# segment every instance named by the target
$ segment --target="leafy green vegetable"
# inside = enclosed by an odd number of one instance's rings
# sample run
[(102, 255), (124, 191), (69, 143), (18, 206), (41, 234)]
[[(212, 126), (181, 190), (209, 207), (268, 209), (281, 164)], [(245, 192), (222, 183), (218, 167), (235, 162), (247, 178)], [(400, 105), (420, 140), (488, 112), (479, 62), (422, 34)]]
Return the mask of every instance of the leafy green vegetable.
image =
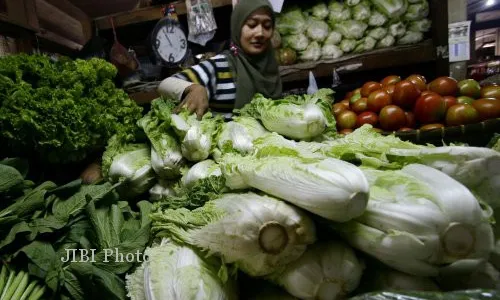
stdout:
[(338, 299), (344, 297), (356, 289), (359, 285), (364, 268), (364, 264), (356, 256), (353, 250), (347, 245), (341, 242), (329, 242), (320, 242), (310, 246), (302, 256), (288, 265), (283, 272), (277, 272), (269, 276), (270, 280), (274, 281), (292, 295), (300, 299)]
[(280, 34), (285, 35), (296, 34), (303, 33), (307, 25), (305, 18), (301, 9), (297, 6), (291, 6), (285, 10), (277, 17), (276, 22), (276, 27)]
[(372, 0), (373, 5), (380, 11), (383, 13), (388, 17), (392, 19), (395, 19), (401, 16), (406, 12), (408, 8), (408, 4), (407, 0)]
[(437, 276), (446, 267), (453, 273), (464, 261), (486, 259), (493, 248), (493, 231), (488, 219), (483, 212), (477, 200), (467, 188), (444, 173), (433, 168), (422, 165), (413, 164), (396, 171), (383, 171), (371, 169), (363, 169), (370, 183), (370, 197), (365, 213), (351, 222), (331, 224), (332, 228), (338, 230), (351, 245), (372, 256), (394, 269), (416, 276)]
[(0, 165), (0, 195), (9, 192), (10, 189), (14, 188), (19, 185), (24, 181), (24, 177), (22, 175), (18, 170), (13, 167), (7, 165), (1, 164)]
[(222, 257), (225, 263), (232, 264), (254, 277), (271, 273), (302, 255), (308, 245), (315, 241), (315, 227), (313, 222), (304, 212), (286, 203), (265, 195), (261, 196), (254, 193), (244, 194), (225, 194), (192, 211), (183, 208), (175, 210), (158, 208), (151, 216), (153, 223), (152, 230), (157, 237), (167, 237), (180, 244), (191, 245)]
[(77, 60), (62, 59), (56, 63), (47, 56), (37, 55), (18, 54), (0, 57), (0, 135), (4, 140), (7, 153), (12, 156), (25, 156), (38, 159), (46, 163), (62, 163), (79, 162), (87, 158), (89, 154), (104, 148), (108, 139), (115, 134), (127, 135), (134, 131), (142, 110), (123, 90), (117, 89), (113, 81), (117, 71), (113, 65), (101, 59)]
[(203, 254), (187, 246), (180, 246), (167, 239), (163, 239), (160, 245), (156, 245), (147, 249), (145, 253), (148, 257), (148, 261), (143, 263), (133, 274), (127, 275), (127, 285), (128, 295), (132, 300), (159, 299), (237, 299), (236, 286), (234, 279), (222, 280), (218, 277), (218, 271), (222, 267), (220, 259), (215, 257), (205, 258)]
[(183, 109), (180, 113), (171, 115), (171, 124), (178, 136), (181, 142), (181, 153), (188, 161), (196, 162), (204, 160), (208, 158), (215, 145), (215, 136), (217, 132), (217, 128), (223, 123), (223, 119), (221, 115), (214, 116), (210, 113), (206, 113), (201, 120), (198, 120), (196, 114), (191, 114), (187, 109)]
[(250, 103), (245, 106), (241, 109), (233, 111), (243, 116), (249, 116), (260, 120), (266, 129), (294, 139), (302, 139), (309, 140), (320, 135), (324, 132), (334, 130), (335, 126), (335, 121), (329, 108), (333, 102), (333, 91), (329, 89), (320, 89), (315, 94), (309, 95), (291, 95), (279, 100), (269, 99), (260, 94), (256, 94)]
[(156, 176), (151, 164), (151, 149), (149, 145), (144, 143), (124, 143), (118, 136), (114, 136), (109, 142), (103, 155), (102, 171), (105, 178), (114, 183), (119, 183), (118, 192), (124, 197), (130, 198), (146, 192), (155, 184)]
[(360, 169), (349, 163), (340, 160), (328, 158), (318, 159), (306, 159), (292, 155), (288, 156), (278, 154), (279, 156), (269, 155), (265, 157), (260, 156), (252, 157), (226, 156), (221, 162), (221, 168), (226, 180), (226, 185), (232, 189), (237, 189), (244, 185), (252, 187), (284, 200), (317, 215), (327, 219), (342, 222), (358, 217), (363, 213), (368, 201), (368, 183)]
[(173, 102), (160, 98), (151, 102), (151, 109), (143, 118), (138, 121), (138, 125), (144, 130), (151, 144), (151, 165), (155, 172), (162, 178), (169, 179), (173, 179), (180, 176), (180, 170), (185, 162), (182, 156), (180, 145), (174, 132), (170, 127), (171, 117), (171, 112), (174, 107)]

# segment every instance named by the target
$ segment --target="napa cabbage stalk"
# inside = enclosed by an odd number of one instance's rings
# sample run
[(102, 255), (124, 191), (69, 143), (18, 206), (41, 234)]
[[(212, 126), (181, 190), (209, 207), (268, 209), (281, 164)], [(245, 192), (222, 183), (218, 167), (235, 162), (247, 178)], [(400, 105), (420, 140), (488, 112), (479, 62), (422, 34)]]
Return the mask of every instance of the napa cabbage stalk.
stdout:
[(418, 149), (400, 149), (396, 147), (386, 150), (386, 157), (393, 163), (397, 163), (401, 165), (406, 165), (412, 163), (420, 163), (437, 169), (447, 174), (467, 187), (479, 196), (480, 199), (484, 201), (494, 209), (500, 207), (500, 199), (497, 192), (500, 191), (500, 153), (491, 149), (483, 147), (455, 146), (429, 147), (431, 146)]
[(342, 299), (358, 287), (364, 268), (364, 263), (357, 258), (353, 250), (347, 245), (342, 242), (337, 242), (330, 241), (326, 242), (321, 242), (310, 246), (300, 258), (289, 264), (283, 272), (278, 272), (268, 277), (282, 287), (290, 294), (300, 299), (310, 300)]
[(194, 165), (185, 173), (181, 179), (182, 185), (188, 188), (192, 187), (199, 181), (210, 176), (214, 176), (218, 177), (222, 175), (219, 165), (214, 161), (209, 159), (199, 162)]
[(362, 171), (357, 167), (349, 163), (340, 160), (329, 158), (305, 158), (294, 155), (287, 150), (285, 154), (281, 153), (261, 155), (242, 157), (235, 155), (227, 155), (220, 163), (222, 172), (226, 180), (226, 185), (231, 189), (237, 189), (248, 186), (257, 189), (284, 200), (317, 215), (333, 221), (344, 222), (361, 215), (367, 205), (369, 188), (368, 183)]
[(152, 201), (160, 201), (165, 199), (176, 195), (175, 188), (174, 190), (175, 182), (172, 181), (160, 180), (159, 181), (159, 182), (154, 185), (149, 191), (150, 199)]
[(335, 121), (332, 115), (330, 108), (333, 102), (333, 91), (329, 89), (321, 89), (311, 95), (291, 95), (279, 100), (275, 100), (266, 98), (261, 94), (256, 94), (250, 103), (246, 105), (241, 109), (235, 111), (236, 114), (253, 117), (261, 121), (265, 128), (270, 131), (275, 132), (290, 138), (309, 140), (322, 134), (327, 131), (332, 131), (335, 127)]
[(146, 249), (144, 254), (148, 259), (139, 266), (134, 273), (126, 274), (126, 287), (128, 292), (127, 296), (132, 300), (158, 300), (162, 299), (179, 300), (189, 299), (194, 300), (203, 300), (207, 299), (222, 300), (237, 300), (236, 285), (233, 279), (229, 278), (223, 280), (217, 275), (222, 265), (220, 259), (215, 257), (207, 258), (201, 253), (185, 245), (179, 245), (167, 239), (163, 239), (159, 245), (155, 245)]
[(488, 219), (483, 212), (476, 198), (466, 187), (439, 170), (421, 164), (411, 164), (398, 171), (383, 171), (371, 169), (363, 169), (370, 183), (370, 198), (365, 213), (360, 217), (350, 222), (341, 224), (331, 224), (351, 245), (395, 269), (415, 276), (437, 276), (445, 267), (458, 266), (465, 260), (479, 260), (487, 258), (493, 248), (493, 231)]
[(179, 114), (171, 114), (171, 124), (181, 141), (181, 154), (189, 161), (195, 162), (204, 160), (208, 158), (213, 148), (214, 140), (214, 136), (219, 125), (223, 122), (223, 118), (219, 115), (213, 118), (210, 112), (203, 116), (202, 120), (198, 120), (196, 114), (191, 114), (184, 108)]
[(304, 212), (293, 206), (272, 197), (248, 192), (241, 194), (228, 193), (208, 202), (204, 206), (191, 211), (183, 208), (175, 210), (168, 210), (157, 209), (151, 216), (153, 222), (152, 230), (156, 237), (168, 237), (176, 242), (193, 246), (221, 257), (225, 263), (232, 264), (252, 276), (260, 276), (269, 274), (275, 271), (300, 257), (305, 251), (308, 245), (314, 243), (316, 239), (314, 223)]
[(438, 291), (440, 290), (438, 286), (431, 278), (411, 275), (385, 267), (377, 263), (376, 266), (368, 266), (367, 270), (363, 275), (363, 285), (361, 288), (363, 292), (367, 292), (379, 290), (391, 290), (414, 291)]
[(151, 102), (151, 110), (143, 118), (138, 121), (138, 126), (143, 129), (151, 144), (151, 162), (153, 170), (162, 178), (169, 179), (173, 179), (180, 176), (180, 171), (185, 163), (181, 152), (181, 148), (176, 136), (170, 127), (171, 117), (171, 111), (173, 108), (173, 103), (161, 98), (158, 98)]
[(238, 153), (243, 155), (247, 155), (253, 151), (253, 140), (264, 135), (269, 133), (260, 123), (259, 121), (251, 117), (239, 117), (235, 116), (232, 121), (224, 123), (219, 127), (219, 131), (216, 138), (217, 147), (214, 151), (213, 156), (216, 160), (226, 153)]
[(393, 148), (402, 149), (415, 149), (417, 150), (426, 148), (426, 146), (419, 145), (404, 141), (392, 135), (385, 136), (373, 130), (373, 127), (369, 125), (363, 125), (352, 133), (341, 138), (325, 142), (315, 151), (330, 157), (336, 158), (355, 163), (361, 162), (364, 166), (368, 166), (376, 168), (388, 168), (397, 169), (402, 166), (397, 163), (390, 163), (385, 154)]
[(114, 136), (109, 141), (103, 156), (102, 168), (103, 176), (113, 183), (120, 183), (116, 190), (123, 196), (130, 197), (136, 196), (146, 192), (155, 184), (156, 180), (155, 173), (151, 165), (151, 149), (149, 145), (144, 143), (125, 143), (116, 136)]

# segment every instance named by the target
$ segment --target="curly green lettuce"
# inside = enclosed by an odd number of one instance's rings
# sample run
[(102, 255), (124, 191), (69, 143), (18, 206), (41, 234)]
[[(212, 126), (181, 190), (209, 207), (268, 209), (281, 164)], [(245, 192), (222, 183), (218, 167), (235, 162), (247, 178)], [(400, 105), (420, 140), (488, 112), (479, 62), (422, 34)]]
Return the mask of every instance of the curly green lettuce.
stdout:
[(91, 153), (103, 150), (109, 138), (115, 134), (130, 135), (137, 130), (137, 121), (142, 115), (142, 109), (123, 90), (116, 88), (114, 81), (117, 71), (113, 65), (101, 59), (95, 58), (88, 60), (72, 60), (65, 58), (55, 61), (48, 56), (20, 54), (0, 58), (0, 139), (8, 155), (21, 156), (37, 159), (44, 163), (63, 164), (84, 161)]

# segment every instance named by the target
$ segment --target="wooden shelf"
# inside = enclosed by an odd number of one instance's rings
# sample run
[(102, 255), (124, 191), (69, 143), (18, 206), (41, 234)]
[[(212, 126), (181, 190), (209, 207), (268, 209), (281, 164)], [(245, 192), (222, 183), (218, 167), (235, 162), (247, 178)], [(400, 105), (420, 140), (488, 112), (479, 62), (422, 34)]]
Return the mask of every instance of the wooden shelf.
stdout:
[[(108, 29), (112, 28), (109, 18), (113, 17), (115, 28), (117, 28), (132, 24), (150, 21), (158, 20), (162, 17), (161, 10), (164, 5), (158, 6), (152, 6), (144, 8), (135, 9), (130, 11), (102, 17), (96, 18), (94, 20), (98, 29)], [(178, 1), (171, 3), (175, 5), (177, 14), (182, 15), (187, 13), (186, 8), (185, 1)], [(225, 6), (232, 5), (232, 0), (211, 0), (212, 6), (214, 8)]]
[(280, 72), (283, 82), (299, 81), (308, 79), (309, 73), (311, 70), (316, 77), (332, 76), (335, 68), (339, 74), (350, 72), (354, 72), (370, 70), (381, 68), (388, 68), (420, 63), (428, 62), (436, 60), (436, 52), (431, 40), (427, 40), (414, 45), (399, 46), (357, 54), (347, 55), (335, 60), (303, 63), (287, 66), (280, 66)]

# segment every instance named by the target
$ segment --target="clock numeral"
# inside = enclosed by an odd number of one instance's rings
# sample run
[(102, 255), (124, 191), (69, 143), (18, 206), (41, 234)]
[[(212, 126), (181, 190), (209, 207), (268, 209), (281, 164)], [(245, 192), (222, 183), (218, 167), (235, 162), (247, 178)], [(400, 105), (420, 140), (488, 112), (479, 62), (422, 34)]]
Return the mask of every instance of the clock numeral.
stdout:
[(186, 47), (186, 40), (184, 39), (182, 39), (180, 40), (181, 44), (181, 49), (185, 49)]
[(175, 26), (172, 22), (172, 24), (167, 25), (167, 32), (170, 33), (174, 33), (174, 30)]
[(168, 61), (171, 63), (172, 63), (176, 60), (175, 59), (172, 53), (169, 55)]

